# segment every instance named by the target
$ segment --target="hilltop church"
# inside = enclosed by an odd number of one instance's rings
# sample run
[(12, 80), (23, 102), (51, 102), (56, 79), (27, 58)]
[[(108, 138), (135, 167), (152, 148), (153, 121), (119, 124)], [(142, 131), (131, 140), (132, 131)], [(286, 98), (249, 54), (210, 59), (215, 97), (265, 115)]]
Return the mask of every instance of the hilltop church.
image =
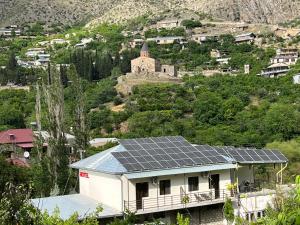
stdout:
[(145, 42), (142, 47), (139, 57), (131, 60), (131, 72), (125, 75), (118, 77), (118, 83), (116, 86), (116, 90), (124, 95), (128, 95), (132, 93), (132, 88), (137, 85), (149, 83), (179, 83), (182, 81), (180, 77), (177, 76), (177, 71), (174, 65), (162, 65), (159, 60), (152, 58), (150, 55), (147, 43)]
[(152, 75), (156, 75), (159, 77), (163, 77), (168, 76), (175, 77), (177, 76), (177, 72), (174, 65), (161, 65), (160, 61), (156, 59), (150, 57), (148, 46), (146, 42), (145, 41), (140, 52), (140, 57), (139, 57), (135, 59), (131, 60), (131, 72), (132, 74), (141, 75), (146, 75), (150, 76)]

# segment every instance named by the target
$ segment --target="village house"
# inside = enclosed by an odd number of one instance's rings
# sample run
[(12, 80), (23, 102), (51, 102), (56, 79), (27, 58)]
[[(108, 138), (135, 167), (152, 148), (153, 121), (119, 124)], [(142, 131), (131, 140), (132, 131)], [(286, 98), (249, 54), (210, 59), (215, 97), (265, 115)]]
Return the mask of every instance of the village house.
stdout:
[(0, 145), (6, 145), (10, 146), (13, 151), (16, 147), (20, 148), (24, 151), (29, 151), (33, 148), (34, 138), (34, 134), (32, 130), (33, 129), (11, 129), (4, 131), (0, 132)]
[(109, 218), (122, 217), (127, 210), (135, 213), (140, 218), (140, 222), (147, 221), (154, 218), (159, 218), (167, 224), (174, 224), (178, 211), (187, 214), (191, 217), (191, 224), (224, 224), (222, 209), (227, 198), (231, 198), (234, 203), (235, 215), (254, 221), (264, 215), (264, 211), (275, 196), (275, 191), (261, 187), (255, 175), (256, 165), (270, 165), (274, 172), (278, 184), (282, 184), (282, 174), (287, 164), (287, 159), (283, 154), (275, 150), (255, 149), (251, 148), (217, 147), (205, 145), (193, 145), (179, 135), (170, 137), (160, 137), (119, 140), (119, 145), (72, 164), (69, 167), (79, 170), (79, 194), (33, 199), (33, 204), (41, 210), (47, 210), (51, 215), (57, 206), (60, 210), (62, 219), (66, 219), (76, 211), (79, 215), (79, 220), (84, 218), (87, 213), (93, 212), (99, 204), (104, 208), (99, 217), (102, 221)]
[(228, 57), (226, 52), (222, 52), (217, 49), (212, 49), (210, 53), (211, 57), (215, 59), (217, 63), (218, 62), (221, 65), (228, 64), (230, 59), (232, 58)]
[(0, 38), (1, 36), (6, 37), (12, 37), (13, 35), (18, 36), (22, 35), (21, 34), (21, 29), (17, 28), (19, 27), (15, 25), (10, 25), (12, 26), (3, 27), (5, 28), (0, 28)]
[(181, 20), (175, 19), (165, 19), (167, 20), (163, 20), (156, 23), (155, 28), (158, 29), (170, 29), (177, 28), (181, 26)]
[(69, 44), (69, 41), (64, 39), (52, 39), (50, 42), (51, 45), (56, 45)]
[(270, 78), (274, 78), (278, 77), (283, 76), (289, 71), (289, 66), (287, 64), (283, 63), (276, 63), (271, 65), (265, 69), (262, 70), (260, 75), (266, 77)]
[[(22, 149), (25, 153), (25, 151), (30, 152), (34, 146), (36, 141), (37, 141), (37, 138), (41, 137), (43, 141), (43, 146), (46, 148), (48, 144), (47, 143), (50, 137), (48, 132), (46, 131), (35, 131), (29, 128), (26, 128), (22, 129), (11, 129), (4, 131), (0, 132), (0, 145), (4, 145), (8, 146), (10, 150), (9, 152), (15, 152), (17, 148)], [(65, 136), (69, 146), (73, 146), (75, 143), (75, 138), (73, 135), (65, 133)]]
[(117, 141), (117, 139), (115, 138), (95, 138), (91, 140), (90, 139), (89, 144), (93, 147), (100, 147), (105, 145), (109, 143), (116, 143)]
[(90, 43), (93, 41), (93, 38), (85, 38), (81, 39), (81, 42), (76, 44), (75, 47), (78, 48), (84, 48)]
[(212, 41), (218, 41), (219, 36), (215, 34), (192, 34), (191, 39), (191, 40), (196, 42), (200, 44), (205, 42)]
[(299, 54), (298, 49), (290, 48), (287, 48), (283, 49), (278, 49), (276, 52), (276, 56), (270, 60), (272, 64), (280, 63), (284, 63), (288, 65), (294, 65), (297, 61), (299, 57)]
[(25, 54), (26, 57), (32, 58), (36, 58), (39, 54), (43, 54), (45, 53), (45, 49), (43, 48), (30, 48), (30, 50), (29, 48)]
[(170, 36), (168, 37), (163, 37), (147, 38), (148, 43), (149, 42), (151, 41), (155, 42), (160, 45), (167, 44), (175, 44), (173, 43), (184, 44), (188, 42), (186, 41), (185, 37), (181, 36)]
[(253, 33), (244, 33), (246, 34), (242, 34), (235, 36), (235, 43), (249, 43), (249, 44), (253, 43), (256, 37), (257, 36)]
[(130, 47), (133, 48), (137, 47), (138, 46), (142, 46), (145, 41), (143, 40), (145, 39), (133, 39), (133, 40), (129, 42)]

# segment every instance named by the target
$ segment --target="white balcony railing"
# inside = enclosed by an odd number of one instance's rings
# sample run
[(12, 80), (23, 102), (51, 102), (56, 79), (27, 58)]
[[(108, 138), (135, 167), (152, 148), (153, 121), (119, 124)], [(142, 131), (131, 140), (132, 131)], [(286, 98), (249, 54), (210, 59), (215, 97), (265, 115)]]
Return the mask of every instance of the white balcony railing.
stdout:
[(168, 210), (186, 208), (212, 204), (221, 203), (225, 201), (226, 197), (233, 197), (234, 193), (230, 191), (224, 189), (218, 191), (212, 190), (205, 192), (194, 192), (185, 194), (175, 195), (168, 195), (160, 196), (155, 198), (147, 197), (141, 199), (143, 200), (128, 201), (124, 201), (124, 209), (138, 214), (143, 213), (148, 213)]

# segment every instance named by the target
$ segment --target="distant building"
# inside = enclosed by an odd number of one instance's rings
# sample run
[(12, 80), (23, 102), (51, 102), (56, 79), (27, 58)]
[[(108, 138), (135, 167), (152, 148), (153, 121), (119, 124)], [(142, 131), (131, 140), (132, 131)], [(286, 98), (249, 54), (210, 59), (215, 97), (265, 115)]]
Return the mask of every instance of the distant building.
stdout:
[(84, 38), (80, 40), (82, 41), (74, 46), (77, 48), (85, 48), (87, 45), (88, 44), (92, 42), (93, 40), (93, 38)]
[(175, 19), (167, 19), (165, 20), (164, 20), (157, 22), (156, 27), (158, 29), (163, 29), (161, 28), (167, 29), (171, 29), (176, 28), (181, 26), (181, 20)]
[(8, 145), (12, 147), (12, 149), (18, 147), (24, 150), (25, 151), (30, 151), (33, 147), (34, 139), (34, 135), (32, 129), (11, 129), (4, 131), (0, 132), (0, 145), (4, 145), (4, 144)]
[(144, 42), (144, 40), (142, 39), (133, 39), (133, 40), (129, 42), (130, 47), (133, 48), (137, 47), (138, 46), (142, 46)]
[(263, 70), (262, 71), (260, 75), (266, 77), (273, 78), (282, 76), (286, 74), (289, 70), (289, 66), (287, 64), (283, 63), (275, 63), (277, 64), (273, 64), (267, 68)]
[(103, 146), (108, 143), (109, 143), (113, 142), (111, 143), (117, 142), (117, 139), (115, 138), (96, 138), (91, 140), (90, 139), (89, 144), (93, 147), (98, 147)]
[(249, 74), (250, 72), (250, 65), (249, 64), (245, 64), (244, 67), (244, 72), (245, 74)]
[(181, 44), (187, 43), (186, 39), (184, 38), (186, 37), (180, 36), (170, 36), (168, 37), (163, 37), (147, 38), (148, 43), (150, 41), (151, 41), (155, 42), (160, 45), (167, 44), (172, 44), (176, 43)]
[(298, 49), (288, 48), (284, 49), (278, 49), (276, 52), (276, 56), (270, 60), (272, 64), (280, 63), (284, 63), (288, 65), (292, 65), (296, 63), (299, 58), (299, 54)]
[(37, 57), (39, 54), (43, 54), (45, 53), (45, 49), (43, 48), (30, 48), (30, 50), (29, 48), (25, 54), (26, 57), (33, 58)]
[(196, 42), (200, 44), (205, 42), (212, 41), (218, 41), (219, 36), (215, 34), (192, 34), (191, 39), (191, 40)]
[(3, 28), (0, 28), (0, 38), (1, 36), (4, 37), (12, 37), (13, 35), (18, 36), (20, 36), (22, 32), (20, 31), (22, 30), (17, 27), (19, 26), (13, 25), (9, 26)]
[(177, 72), (174, 65), (161, 65), (159, 60), (150, 57), (150, 55), (147, 43), (145, 42), (141, 50), (140, 55), (138, 58), (131, 60), (131, 73), (139, 75), (139, 74), (144, 75), (149, 74), (147, 75), (156, 74), (162, 74), (175, 77), (177, 76)]
[(50, 42), (51, 45), (55, 45), (55, 44), (59, 45), (63, 44), (67, 44), (70, 42), (64, 39), (52, 39)]
[(246, 34), (242, 34), (235, 36), (235, 43), (253, 43), (256, 37), (257, 36), (253, 33), (244, 33)]
[(300, 74), (297, 74), (293, 76), (293, 83), (296, 84), (300, 84)]

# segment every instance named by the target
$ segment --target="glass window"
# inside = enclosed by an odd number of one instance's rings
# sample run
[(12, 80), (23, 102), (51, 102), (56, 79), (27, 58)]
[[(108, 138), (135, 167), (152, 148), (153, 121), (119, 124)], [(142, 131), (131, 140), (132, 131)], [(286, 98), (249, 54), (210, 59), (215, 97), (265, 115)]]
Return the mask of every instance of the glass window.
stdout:
[(193, 191), (198, 191), (199, 189), (199, 181), (198, 177), (189, 177), (188, 180), (188, 189), (190, 192)]
[(160, 195), (166, 195), (171, 193), (171, 188), (170, 190), (171, 185), (170, 180), (162, 180), (159, 182), (160, 188)]

